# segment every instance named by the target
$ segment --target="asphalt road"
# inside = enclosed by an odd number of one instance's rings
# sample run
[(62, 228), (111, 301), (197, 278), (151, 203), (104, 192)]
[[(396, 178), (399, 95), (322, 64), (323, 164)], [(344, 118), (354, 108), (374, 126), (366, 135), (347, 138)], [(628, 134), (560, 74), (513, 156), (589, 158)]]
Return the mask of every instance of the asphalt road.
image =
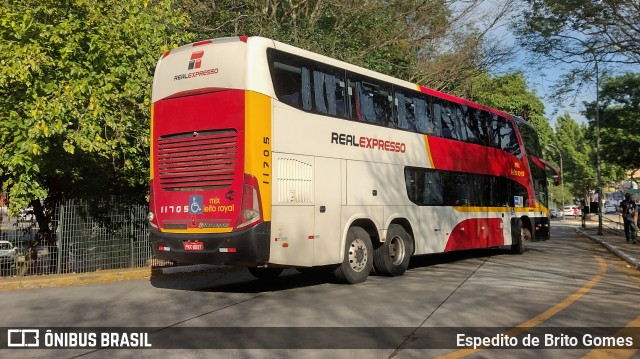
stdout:
[[(69, 326), (72, 332), (84, 327), (87, 331), (146, 332), (153, 347), (144, 349), (101, 348), (97, 349), (1, 349), (0, 358), (138, 357), (215, 358), (407, 358), (440, 357), (527, 358), (532, 356), (550, 358), (606, 357), (607, 353), (588, 342), (591, 338), (612, 340), (617, 348), (608, 353), (616, 358), (640, 357), (637, 349), (640, 342), (640, 273), (593, 242), (574, 233), (578, 223), (553, 221), (552, 241), (527, 244), (525, 255), (511, 255), (505, 248), (412, 258), (410, 270), (402, 277), (392, 278), (373, 276), (360, 285), (337, 285), (325, 276), (286, 271), (274, 284), (254, 280), (246, 271), (236, 270), (197, 276), (185, 275), (93, 285), (26, 290), (0, 293), (0, 319), (3, 329), (39, 328), (42, 342), (47, 328), (56, 333)], [(502, 339), (501, 348), (472, 348), (476, 338)], [(4, 332), (0, 334), (0, 341), (7, 340)], [(516, 339), (517, 349), (510, 346)], [(523, 344), (528, 336), (530, 345)]]

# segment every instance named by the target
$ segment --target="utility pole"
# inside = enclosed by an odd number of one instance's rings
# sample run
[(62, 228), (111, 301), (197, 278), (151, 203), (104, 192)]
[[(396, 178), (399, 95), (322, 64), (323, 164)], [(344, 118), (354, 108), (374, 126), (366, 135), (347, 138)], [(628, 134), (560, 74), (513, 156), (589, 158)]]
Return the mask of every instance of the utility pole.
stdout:
[(600, 152), (600, 141), (599, 110), (599, 76), (598, 59), (594, 56), (595, 61), (596, 83), (596, 150), (597, 172), (597, 180), (599, 193), (598, 196), (598, 230), (597, 235), (603, 235), (603, 230), (602, 232), (603, 224), (602, 214), (603, 208), (602, 204), (603, 202), (603, 192), (601, 175)]
[(562, 197), (562, 221), (564, 221), (564, 213), (565, 201), (564, 182), (563, 161), (562, 156), (560, 150), (555, 146), (550, 144), (546, 146), (554, 149), (558, 152), (560, 160), (560, 178)]

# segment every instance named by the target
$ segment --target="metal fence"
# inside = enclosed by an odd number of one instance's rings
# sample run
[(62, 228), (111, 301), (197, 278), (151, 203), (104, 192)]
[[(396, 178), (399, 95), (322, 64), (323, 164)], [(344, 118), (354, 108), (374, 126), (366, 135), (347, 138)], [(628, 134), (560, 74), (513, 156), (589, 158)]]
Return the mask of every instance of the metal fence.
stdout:
[(165, 265), (152, 258), (147, 225), (147, 206), (133, 203), (125, 198), (70, 199), (55, 206), (50, 225), (52, 235), (47, 238), (40, 236), (34, 214), (28, 208), (16, 216), (8, 216), (6, 208), (0, 202), (0, 275), (5, 276), (45, 274), (80, 273), (102, 270), (141, 267), (152, 265)]

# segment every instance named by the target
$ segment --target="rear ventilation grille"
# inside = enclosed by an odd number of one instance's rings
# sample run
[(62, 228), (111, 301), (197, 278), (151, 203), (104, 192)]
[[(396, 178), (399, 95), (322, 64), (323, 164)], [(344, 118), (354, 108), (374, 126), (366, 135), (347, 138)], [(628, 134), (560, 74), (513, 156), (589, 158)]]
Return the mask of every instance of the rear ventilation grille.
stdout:
[(302, 204), (309, 204), (313, 203), (313, 165), (294, 159), (284, 158), (277, 159), (277, 172), (276, 176), (277, 186), (277, 203)]
[(158, 170), (160, 185), (163, 190), (176, 191), (187, 191), (225, 188), (231, 186), (235, 173), (237, 157), (237, 133), (231, 129), (223, 131), (209, 131), (188, 133), (162, 137), (158, 138)]

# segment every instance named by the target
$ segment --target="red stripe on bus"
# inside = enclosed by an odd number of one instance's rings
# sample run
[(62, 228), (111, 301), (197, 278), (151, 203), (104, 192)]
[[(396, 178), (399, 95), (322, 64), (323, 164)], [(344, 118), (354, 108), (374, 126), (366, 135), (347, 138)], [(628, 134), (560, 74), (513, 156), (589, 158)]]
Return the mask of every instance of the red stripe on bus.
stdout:
[(452, 231), (449, 237), (445, 248), (445, 252), (451, 251), (501, 246), (504, 245), (504, 238), (502, 224), (502, 219), (498, 218), (472, 218), (460, 222)]
[(443, 170), (465, 172), (498, 176), (503, 176), (515, 179), (510, 170), (517, 161), (522, 167), (522, 163), (513, 155), (499, 149), (445, 138), (430, 136), (428, 141), (434, 168)]

